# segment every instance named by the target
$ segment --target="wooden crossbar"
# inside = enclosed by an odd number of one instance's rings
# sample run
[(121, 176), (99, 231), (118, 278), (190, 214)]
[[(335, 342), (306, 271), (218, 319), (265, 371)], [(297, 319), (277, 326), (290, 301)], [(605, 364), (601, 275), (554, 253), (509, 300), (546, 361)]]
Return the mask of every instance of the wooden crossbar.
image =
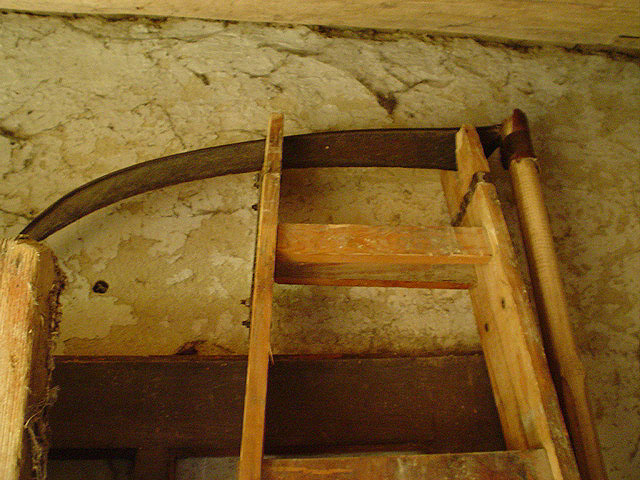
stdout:
[(278, 261), (283, 263), (346, 264), (351, 263), (370, 264), (427, 265), (487, 263), (491, 257), (484, 231), (481, 227), (452, 227), (446, 226), (424, 227), (402, 226), (396, 227), (360, 225), (280, 224), (278, 228), (277, 251)]
[(490, 258), (489, 249), (483, 228), (471, 227), (388, 227), (364, 225), (340, 225), (288, 224), (279, 224), (276, 257), (276, 282), (288, 284), (363, 286), (464, 289), (475, 284), (475, 272), (470, 264), (488, 262)]
[(547, 480), (551, 474), (545, 450), (541, 449), (534, 450), (455, 454), (417, 455), (386, 454), (378, 455), (313, 458), (279, 459), (265, 459), (263, 480), (298, 480), (304, 478), (318, 480), (495, 480)]

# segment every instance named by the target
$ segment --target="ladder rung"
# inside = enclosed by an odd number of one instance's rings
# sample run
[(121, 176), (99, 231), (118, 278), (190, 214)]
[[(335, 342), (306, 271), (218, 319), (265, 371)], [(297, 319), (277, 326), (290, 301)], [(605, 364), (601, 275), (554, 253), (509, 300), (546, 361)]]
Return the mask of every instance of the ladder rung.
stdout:
[(423, 227), (401, 226), (396, 227), (382, 226), (357, 225), (291, 224), (284, 223), (278, 226), (277, 255), (279, 261), (289, 263), (340, 264), (354, 263), (358, 264), (433, 265), (470, 264), (484, 264), (490, 260), (491, 254), (485, 235), (484, 229), (480, 227), (457, 227), (443, 226)]
[(511, 480), (546, 480), (552, 477), (546, 454), (542, 448), (536, 450), (491, 452), (456, 454), (422, 454), (416, 455), (396, 454), (372, 455), (353, 457), (339, 457), (280, 459), (265, 459), (263, 463), (263, 480), (298, 480), (312, 478), (316, 480), (454, 480), (463, 479), (467, 480), (488, 480), (492, 479)]
[(438, 289), (469, 289), (477, 283), (477, 276), (473, 265), (428, 265), (358, 264), (321, 264), (287, 263), (279, 261), (276, 266), (275, 281), (280, 284), (339, 286), (392, 287)]
[(464, 289), (475, 285), (477, 277), (472, 264), (486, 264), (491, 257), (483, 228), (473, 227), (387, 227), (363, 225), (340, 225), (288, 224), (279, 224), (278, 231), (276, 277), (277, 283), (294, 284), (423, 288)]

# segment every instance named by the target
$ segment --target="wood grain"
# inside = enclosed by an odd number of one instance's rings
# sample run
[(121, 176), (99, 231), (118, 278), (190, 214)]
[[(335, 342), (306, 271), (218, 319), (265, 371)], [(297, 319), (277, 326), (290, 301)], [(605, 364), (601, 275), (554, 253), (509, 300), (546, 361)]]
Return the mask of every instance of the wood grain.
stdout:
[(276, 262), (276, 283), (284, 284), (337, 286), (393, 287), (410, 288), (441, 289), (468, 289), (475, 284), (477, 279), (475, 271), (472, 265), (394, 265), (385, 264), (381, 265), (369, 264), (317, 264)]
[(540, 323), (555, 381), (558, 390), (583, 480), (606, 480), (607, 476), (602, 457), (586, 386), (586, 373), (578, 352), (578, 348), (572, 331), (568, 308), (554, 246), (548, 214), (544, 202), (537, 166), (534, 158), (522, 158), (510, 163), (509, 168), (517, 204), (520, 223), (522, 230)]
[(416, 455), (382, 454), (366, 456), (287, 459), (265, 459), (263, 480), (296, 480), (312, 478), (318, 480), (523, 480), (547, 480), (551, 475), (545, 450), (539, 450), (458, 454)]
[[(476, 186), (462, 222), (468, 226), (482, 226), (486, 229), (493, 255), (490, 263), (476, 266), (478, 282), (470, 291), (474, 311), (483, 346), (506, 441), (508, 447), (513, 449), (546, 448), (554, 480), (578, 479), (579, 475), (547, 364), (537, 323), (517, 267), (515, 255), (494, 186), (482, 181)], [(476, 159), (468, 159), (466, 155), (479, 155), (476, 149), (465, 147), (463, 143), (475, 144), (475, 129), (461, 129), (457, 139), (458, 165), (465, 163), (470, 165), (483, 163)], [(450, 175), (445, 174), (443, 184), (446, 196), (451, 197), (450, 205), (459, 204), (459, 195), (464, 194), (459, 187), (461, 181), (453, 182)]]
[[(426, 453), (504, 450), (500, 426), (482, 354), (461, 356), (374, 358), (323, 358), (275, 356), (275, 363), (270, 366), (266, 419), (265, 452), (269, 454), (328, 453), (356, 448), (372, 450), (381, 445), (397, 449), (410, 447)], [(238, 454), (241, 436), (244, 391), (247, 357), (166, 356), (162, 357), (56, 357), (53, 383), (60, 387), (58, 399), (51, 409), (52, 444), (55, 449), (103, 449), (146, 448), (162, 445), (189, 454)]]
[(48, 402), (49, 372), (49, 345), (53, 327), (59, 284), (53, 255), (49, 249), (34, 242), (2, 240), (0, 244), (0, 478), (9, 480), (32, 478), (32, 468), (39, 472), (44, 466), (36, 458), (41, 454), (40, 459), (46, 463), (47, 445), (32, 445), (30, 431), (37, 435), (46, 435), (46, 425), (43, 418), (43, 408)]
[(238, 470), (238, 480), (260, 480), (264, 432), (270, 347), (270, 338), (278, 217), (282, 154), (284, 118), (282, 114), (272, 114), (269, 120), (267, 137), (265, 143), (265, 156), (263, 169), (261, 175), (261, 189), (258, 216), (258, 223), (250, 320), (251, 324), (243, 422), (243, 429)]
[(476, 283), (475, 271), (469, 264), (488, 262), (490, 257), (483, 229), (460, 227), (387, 227), (358, 225), (279, 224), (276, 254), (276, 282), (286, 284), (420, 288), (465, 289)]
[(0, 8), (26, 11), (76, 13), (146, 15), (189, 17), (241, 21), (304, 24), (386, 29), (397, 29), (454, 35), (476, 36), (481, 38), (514, 40), (537, 43), (550, 43), (572, 46), (576, 44), (602, 46), (612, 49), (635, 52), (640, 51), (640, 9), (637, 1), (611, 0), (448, 0), (391, 1), (385, 0), (356, 0), (348, 2), (325, 0), (302, 2), (291, 0), (268, 0), (257, 2), (249, 0), (226, 1), (218, 0), (160, 0), (152, 2), (140, 0), (112, 0), (108, 2), (96, 0), (0, 0)]
[(407, 265), (442, 265), (487, 263), (491, 257), (483, 228), (439, 226), (432, 227), (351, 225), (285, 224), (278, 225), (277, 251), (277, 262), (289, 263), (340, 264), (364, 264), (379, 265), (384, 264)]

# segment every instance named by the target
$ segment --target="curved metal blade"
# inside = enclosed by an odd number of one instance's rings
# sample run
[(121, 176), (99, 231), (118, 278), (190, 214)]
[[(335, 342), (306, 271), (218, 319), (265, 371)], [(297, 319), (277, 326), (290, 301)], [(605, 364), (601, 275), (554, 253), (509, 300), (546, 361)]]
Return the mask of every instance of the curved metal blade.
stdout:
[[(252, 141), (201, 149), (151, 160), (116, 171), (94, 180), (68, 193), (46, 209), (26, 226), (20, 234), (39, 241), (88, 214), (119, 201), (141, 193), (180, 183), (230, 174), (251, 172), (260, 170), (264, 153), (264, 140)], [(440, 129), (406, 129), (360, 130), (318, 133), (284, 137), (283, 168), (350, 167), (387, 167), (455, 169), (455, 136), (457, 128)], [(487, 156), (500, 145), (498, 126), (477, 128)]]

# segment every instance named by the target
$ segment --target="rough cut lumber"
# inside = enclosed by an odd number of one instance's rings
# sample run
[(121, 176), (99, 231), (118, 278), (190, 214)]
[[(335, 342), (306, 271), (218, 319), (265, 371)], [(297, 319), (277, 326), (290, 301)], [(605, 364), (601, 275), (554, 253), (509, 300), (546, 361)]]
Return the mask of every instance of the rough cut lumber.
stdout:
[(298, 480), (312, 478), (316, 480), (520, 480), (547, 480), (551, 475), (545, 450), (538, 450), (478, 453), (426, 455), (409, 455), (385, 454), (351, 457), (301, 458), (293, 459), (265, 459), (263, 480)]
[(427, 0), (409, 1), (357, 0), (346, 2), (323, 0), (304, 2), (293, 0), (250, 1), (246, 0), (229, 1), (225, 0), (160, 0), (153, 2), (138, 0), (111, 0), (107, 2), (99, 0), (0, 0), (0, 8), (42, 12), (173, 16), (242, 21), (286, 23), (385, 29), (397, 29), (454, 35), (474, 36), (491, 39), (503, 39), (539, 43), (604, 46), (613, 49), (640, 52), (640, 9), (637, 0), (505, 0)]
[(337, 264), (317, 264), (277, 262), (276, 269), (276, 283), (285, 284), (339, 286), (394, 287), (436, 289), (468, 289), (475, 284), (477, 278), (473, 265), (413, 265)]
[(483, 228), (439, 226), (432, 227), (349, 225), (285, 224), (278, 225), (277, 251), (277, 261), (285, 263), (342, 264), (371, 264), (422, 265), (465, 264), (487, 263), (491, 257)]
[(250, 321), (251, 321), (242, 436), (238, 474), (238, 480), (260, 480), (262, 458), (270, 346), (270, 335), (275, 265), (282, 154), (284, 118), (282, 114), (272, 114), (269, 120), (268, 129), (265, 145), (265, 158), (261, 178), (261, 191), (260, 196)]
[(450, 227), (388, 227), (356, 225), (279, 224), (276, 254), (276, 283), (289, 284), (431, 288), (466, 289), (475, 283), (475, 272), (469, 264), (488, 262), (490, 257), (484, 232), (482, 228)]
[(57, 296), (60, 284), (53, 255), (49, 249), (35, 242), (2, 240), (0, 244), (0, 478), (9, 480), (43, 477), (48, 447), (46, 435), (47, 431), (45, 411), (49, 403), (49, 389), (50, 368), (49, 345), (55, 325), (55, 314), (57, 310)]
[[(427, 453), (504, 450), (500, 426), (482, 354), (460, 356), (397, 358), (320, 358), (275, 356), (270, 368), (266, 419), (265, 454), (330, 453), (360, 446), (370, 451), (381, 444), (397, 451), (409, 447)], [(52, 382), (60, 387), (58, 398), (51, 411), (52, 445), (54, 449), (120, 449), (162, 446), (189, 454), (238, 454), (242, 424), (243, 399), (247, 361), (242, 357), (215, 358), (195, 356), (169, 356), (165, 357), (57, 357)]]
[[(481, 144), (478, 135), (467, 131), (475, 128), (468, 126), (462, 126), (461, 131), (465, 132), (465, 142), (456, 141), (457, 176), (460, 190), (465, 193), (469, 191), (477, 174), (482, 173), (489, 173), (490, 169)], [(459, 132), (456, 139), (460, 136)]]
[[(511, 449), (545, 448), (555, 480), (575, 480), (579, 478), (575, 461), (546, 361), (537, 324), (519, 273), (513, 249), (494, 186), (484, 181), (475, 186), (462, 223), (468, 226), (482, 226), (486, 229), (493, 255), (490, 263), (476, 266), (478, 282), (470, 291), (472, 302), (507, 446)], [(476, 131), (471, 127), (462, 127), (457, 136), (458, 165), (481, 163), (477, 160), (467, 159), (466, 154), (479, 155), (474, 149), (465, 147), (465, 143), (475, 143)], [(460, 177), (454, 178), (455, 174), (443, 173), (443, 186), (450, 205), (460, 204), (464, 193), (460, 187)]]

